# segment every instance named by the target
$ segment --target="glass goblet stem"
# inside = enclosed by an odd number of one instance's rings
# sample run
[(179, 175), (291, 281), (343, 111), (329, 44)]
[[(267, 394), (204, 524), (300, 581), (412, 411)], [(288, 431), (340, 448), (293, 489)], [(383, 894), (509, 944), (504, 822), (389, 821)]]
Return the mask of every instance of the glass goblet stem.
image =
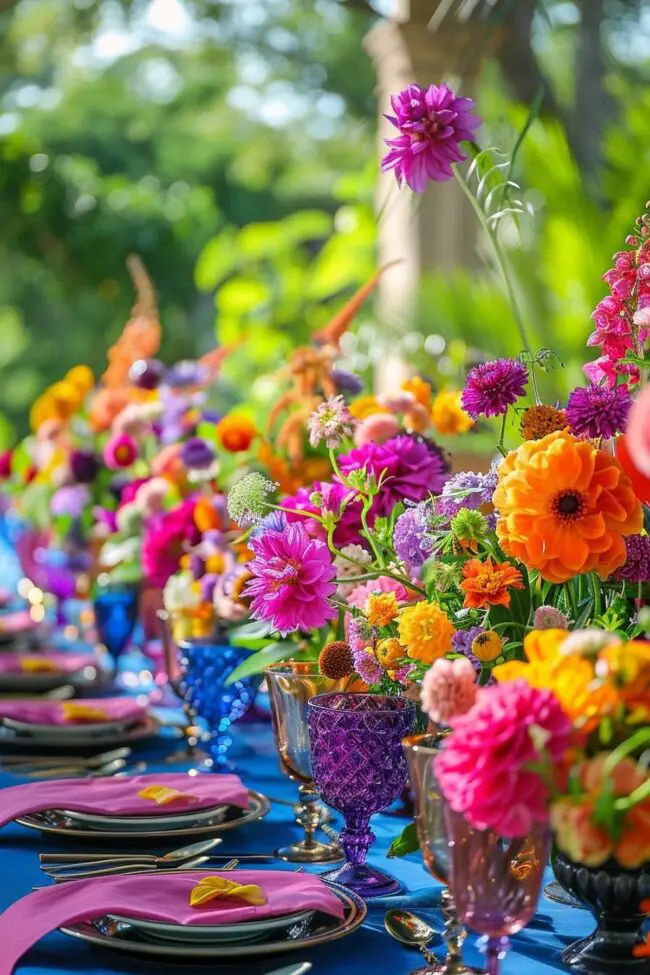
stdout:
[(447, 956), (445, 960), (445, 969), (446, 975), (465, 975), (467, 969), (462, 959), (462, 946), (466, 937), (466, 931), (457, 916), (453, 896), (447, 887), (442, 890), (440, 901), (444, 924), (444, 938), (447, 948)]
[(375, 835), (369, 827), (369, 817), (345, 814), (345, 825), (340, 834), (340, 843), (343, 848), (348, 862), (355, 865), (365, 865), (368, 850), (375, 840)]
[(484, 950), (486, 957), (486, 969), (487, 975), (500, 975), (501, 965), (501, 961), (505, 956), (510, 946), (510, 942), (508, 938), (504, 936), (488, 936), (485, 942)]
[(301, 802), (298, 814), (298, 820), (305, 833), (304, 848), (307, 851), (316, 849), (318, 844), (315, 838), (315, 834), (320, 822), (320, 796), (315, 790), (312, 784), (302, 783), (299, 787), (299, 793)]

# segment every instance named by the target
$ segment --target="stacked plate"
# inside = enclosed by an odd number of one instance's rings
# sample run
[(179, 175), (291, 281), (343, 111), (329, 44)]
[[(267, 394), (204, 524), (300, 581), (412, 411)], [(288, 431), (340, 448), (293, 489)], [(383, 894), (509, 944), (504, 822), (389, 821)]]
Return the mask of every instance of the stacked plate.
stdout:
[(186, 837), (214, 835), (218, 832), (238, 827), (262, 818), (269, 811), (269, 800), (260, 793), (248, 791), (249, 805), (247, 809), (221, 804), (200, 810), (164, 811), (162, 807), (156, 814), (121, 816), (105, 814), (90, 814), (61, 809), (54, 809), (18, 817), (16, 822), (24, 826), (57, 836), (79, 839), (89, 842), (99, 839), (113, 840), (176, 839), (182, 842)]
[(65, 685), (71, 685), (79, 690), (87, 691), (97, 685), (108, 676), (99, 659), (95, 655), (41, 652), (36, 653), (13, 653), (0, 656), (0, 693), (40, 694)]
[(227, 925), (185, 925), (146, 920), (120, 915), (108, 915), (89, 922), (62, 927), (62, 932), (85, 942), (143, 958), (195, 960), (207, 960), (248, 956), (263, 956), (307, 948), (345, 937), (361, 925), (367, 913), (366, 905), (358, 895), (340, 886), (323, 881), (342, 903), (344, 914), (342, 919), (313, 910), (296, 911), (279, 916)]
[[(0, 702), (0, 744), (26, 752), (33, 748), (50, 750), (73, 749), (103, 749), (120, 745), (126, 745), (154, 736), (159, 729), (159, 722), (147, 713), (146, 708), (134, 702), (122, 708), (118, 699), (91, 698), (72, 702), (64, 702), (40, 699)], [(82, 712), (83, 708), (94, 709), (96, 714), (73, 716), (68, 721), (61, 717), (60, 709), (68, 707)], [(104, 720), (98, 720), (97, 714), (106, 708)], [(119, 710), (111, 711), (117, 701)]]

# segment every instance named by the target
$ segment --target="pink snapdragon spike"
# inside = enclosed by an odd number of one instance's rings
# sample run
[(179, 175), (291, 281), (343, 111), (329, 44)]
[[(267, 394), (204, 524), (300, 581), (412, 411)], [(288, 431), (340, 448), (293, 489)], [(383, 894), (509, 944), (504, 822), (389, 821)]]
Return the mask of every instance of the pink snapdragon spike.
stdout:
[(395, 115), (386, 115), (387, 120), (400, 132), (398, 137), (385, 140), (389, 150), (382, 162), (382, 171), (394, 170), (398, 185), (405, 183), (415, 192), (424, 192), (430, 181), (444, 181), (453, 177), (452, 163), (462, 162), (467, 158), (461, 147), (462, 141), (473, 141), (481, 121), (474, 113), (475, 104), (471, 99), (458, 97), (447, 85), (430, 85), (426, 90), (415, 84), (410, 84), (402, 92), (391, 97), (391, 105)]

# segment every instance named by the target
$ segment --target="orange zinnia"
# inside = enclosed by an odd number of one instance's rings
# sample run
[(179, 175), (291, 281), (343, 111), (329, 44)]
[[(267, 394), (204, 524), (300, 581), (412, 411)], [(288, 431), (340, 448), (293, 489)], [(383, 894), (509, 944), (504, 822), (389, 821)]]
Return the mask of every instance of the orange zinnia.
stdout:
[(509, 608), (510, 602), (510, 588), (523, 589), (524, 585), (520, 571), (507, 562), (495, 563), (489, 558), (482, 562), (477, 559), (469, 560), (463, 567), (463, 582), (459, 585), (465, 594), (464, 607), (475, 609), (483, 608), (493, 605), (502, 605)]
[(248, 450), (257, 434), (256, 427), (248, 417), (235, 414), (228, 414), (219, 421), (216, 428), (217, 436), (223, 448), (233, 453), (242, 452)]
[(544, 579), (557, 583), (565, 582), (578, 574), (595, 571), (604, 579), (625, 562), (626, 552), (623, 536), (640, 532), (643, 522), (642, 510), (629, 479), (617, 461), (587, 441), (580, 441), (561, 430), (536, 441), (527, 442), (507, 456), (499, 466), (499, 480), (493, 499), (500, 516), (497, 523), (497, 536), (506, 554), (520, 560), (529, 568), (538, 570)]

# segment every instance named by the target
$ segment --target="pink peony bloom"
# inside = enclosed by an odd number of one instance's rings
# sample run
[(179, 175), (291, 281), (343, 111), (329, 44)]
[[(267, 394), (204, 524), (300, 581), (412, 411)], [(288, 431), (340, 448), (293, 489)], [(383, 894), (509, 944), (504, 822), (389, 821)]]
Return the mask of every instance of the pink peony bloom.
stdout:
[(194, 522), (195, 500), (186, 498), (178, 507), (150, 518), (146, 526), (143, 540), (141, 561), (144, 574), (148, 581), (156, 587), (163, 588), (170, 576), (177, 571), (182, 556), (191, 546), (199, 542), (199, 534)]
[(418, 436), (403, 434), (390, 439), (383, 444), (369, 443), (362, 447), (355, 448), (347, 454), (339, 456), (338, 463), (341, 471), (345, 476), (356, 470), (364, 469), (378, 480), (384, 474), (381, 490), (375, 499), (372, 513), (376, 516), (389, 516), (397, 502), (408, 500), (418, 502), (428, 498), (430, 494), (439, 494), (448, 477), (448, 464), (443, 452), (435, 443)]
[(650, 384), (642, 390), (632, 405), (629, 415), (625, 437), (628, 450), (632, 460), (637, 469), (646, 476), (650, 476)]
[(475, 704), (477, 691), (475, 668), (467, 657), (459, 657), (454, 659), (441, 658), (435, 661), (432, 666), (424, 675), (421, 688), (421, 700), (423, 709), (432, 721), (438, 724), (448, 725), (452, 718), (465, 713)]
[(435, 766), (440, 787), (452, 809), (464, 815), (470, 824), (479, 829), (491, 828), (505, 837), (525, 837), (536, 823), (549, 823), (548, 787), (542, 777), (530, 767), (543, 760), (551, 767), (563, 758), (571, 742), (572, 723), (550, 691), (531, 687), (524, 679), (480, 689), (475, 705), (465, 714), (451, 720), (452, 734), (446, 739)]
[(116, 470), (130, 466), (134, 462), (138, 455), (137, 446), (133, 438), (123, 433), (122, 435), (114, 436), (109, 439), (104, 446), (103, 455), (104, 461), (107, 467), (112, 470)]
[(362, 447), (368, 443), (373, 442), (381, 445), (399, 433), (399, 424), (395, 416), (389, 413), (377, 413), (369, 416), (360, 423), (357, 427), (354, 434), (354, 442), (357, 447)]
[(372, 593), (383, 593), (394, 592), (398, 603), (402, 603), (412, 601), (415, 594), (399, 582), (387, 576), (379, 576), (379, 577), (357, 586), (348, 594), (347, 601), (349, 605), (364, 612), (369, 598)]
[(283, 635), (293, 631), (317, 629), (337, 616), (337, 610), (328, 602), (336, 588), (334, 581), (336, 572), (326, 543), (310, 536), (301, 523), (288, 524), (283, 532), (269, 531), (252, 538), (249, 544), (256, 557), (246, 565), (253, 576), (243, 594), (251, 599), (251, 616), (268, 622)]
[(399, 137), (385, 140), (389, 150), (382, 162), (382, 171), (394, 169), (398, 185), (405, 182), (414, 192), (423, 192), (430, 181), (445, 181), (453, 176), (452, 163), (463, 161), (466, 157), (461, 149), (461, 142), (473, 140), (481, 121), (473, 114), (474, 102), (468, 98), (460, 98), (446, 85), (430, 85), (426, 90), (414, 83), (390, 99), (395, 116), (385, 116), (399, 131)]
[(537, 629), (561, 629), (568, 630), (568, 620), (567, 616), (555, 607), (548, 605), (542, 605), (535, 610), (533, 618), (533, 626)]

